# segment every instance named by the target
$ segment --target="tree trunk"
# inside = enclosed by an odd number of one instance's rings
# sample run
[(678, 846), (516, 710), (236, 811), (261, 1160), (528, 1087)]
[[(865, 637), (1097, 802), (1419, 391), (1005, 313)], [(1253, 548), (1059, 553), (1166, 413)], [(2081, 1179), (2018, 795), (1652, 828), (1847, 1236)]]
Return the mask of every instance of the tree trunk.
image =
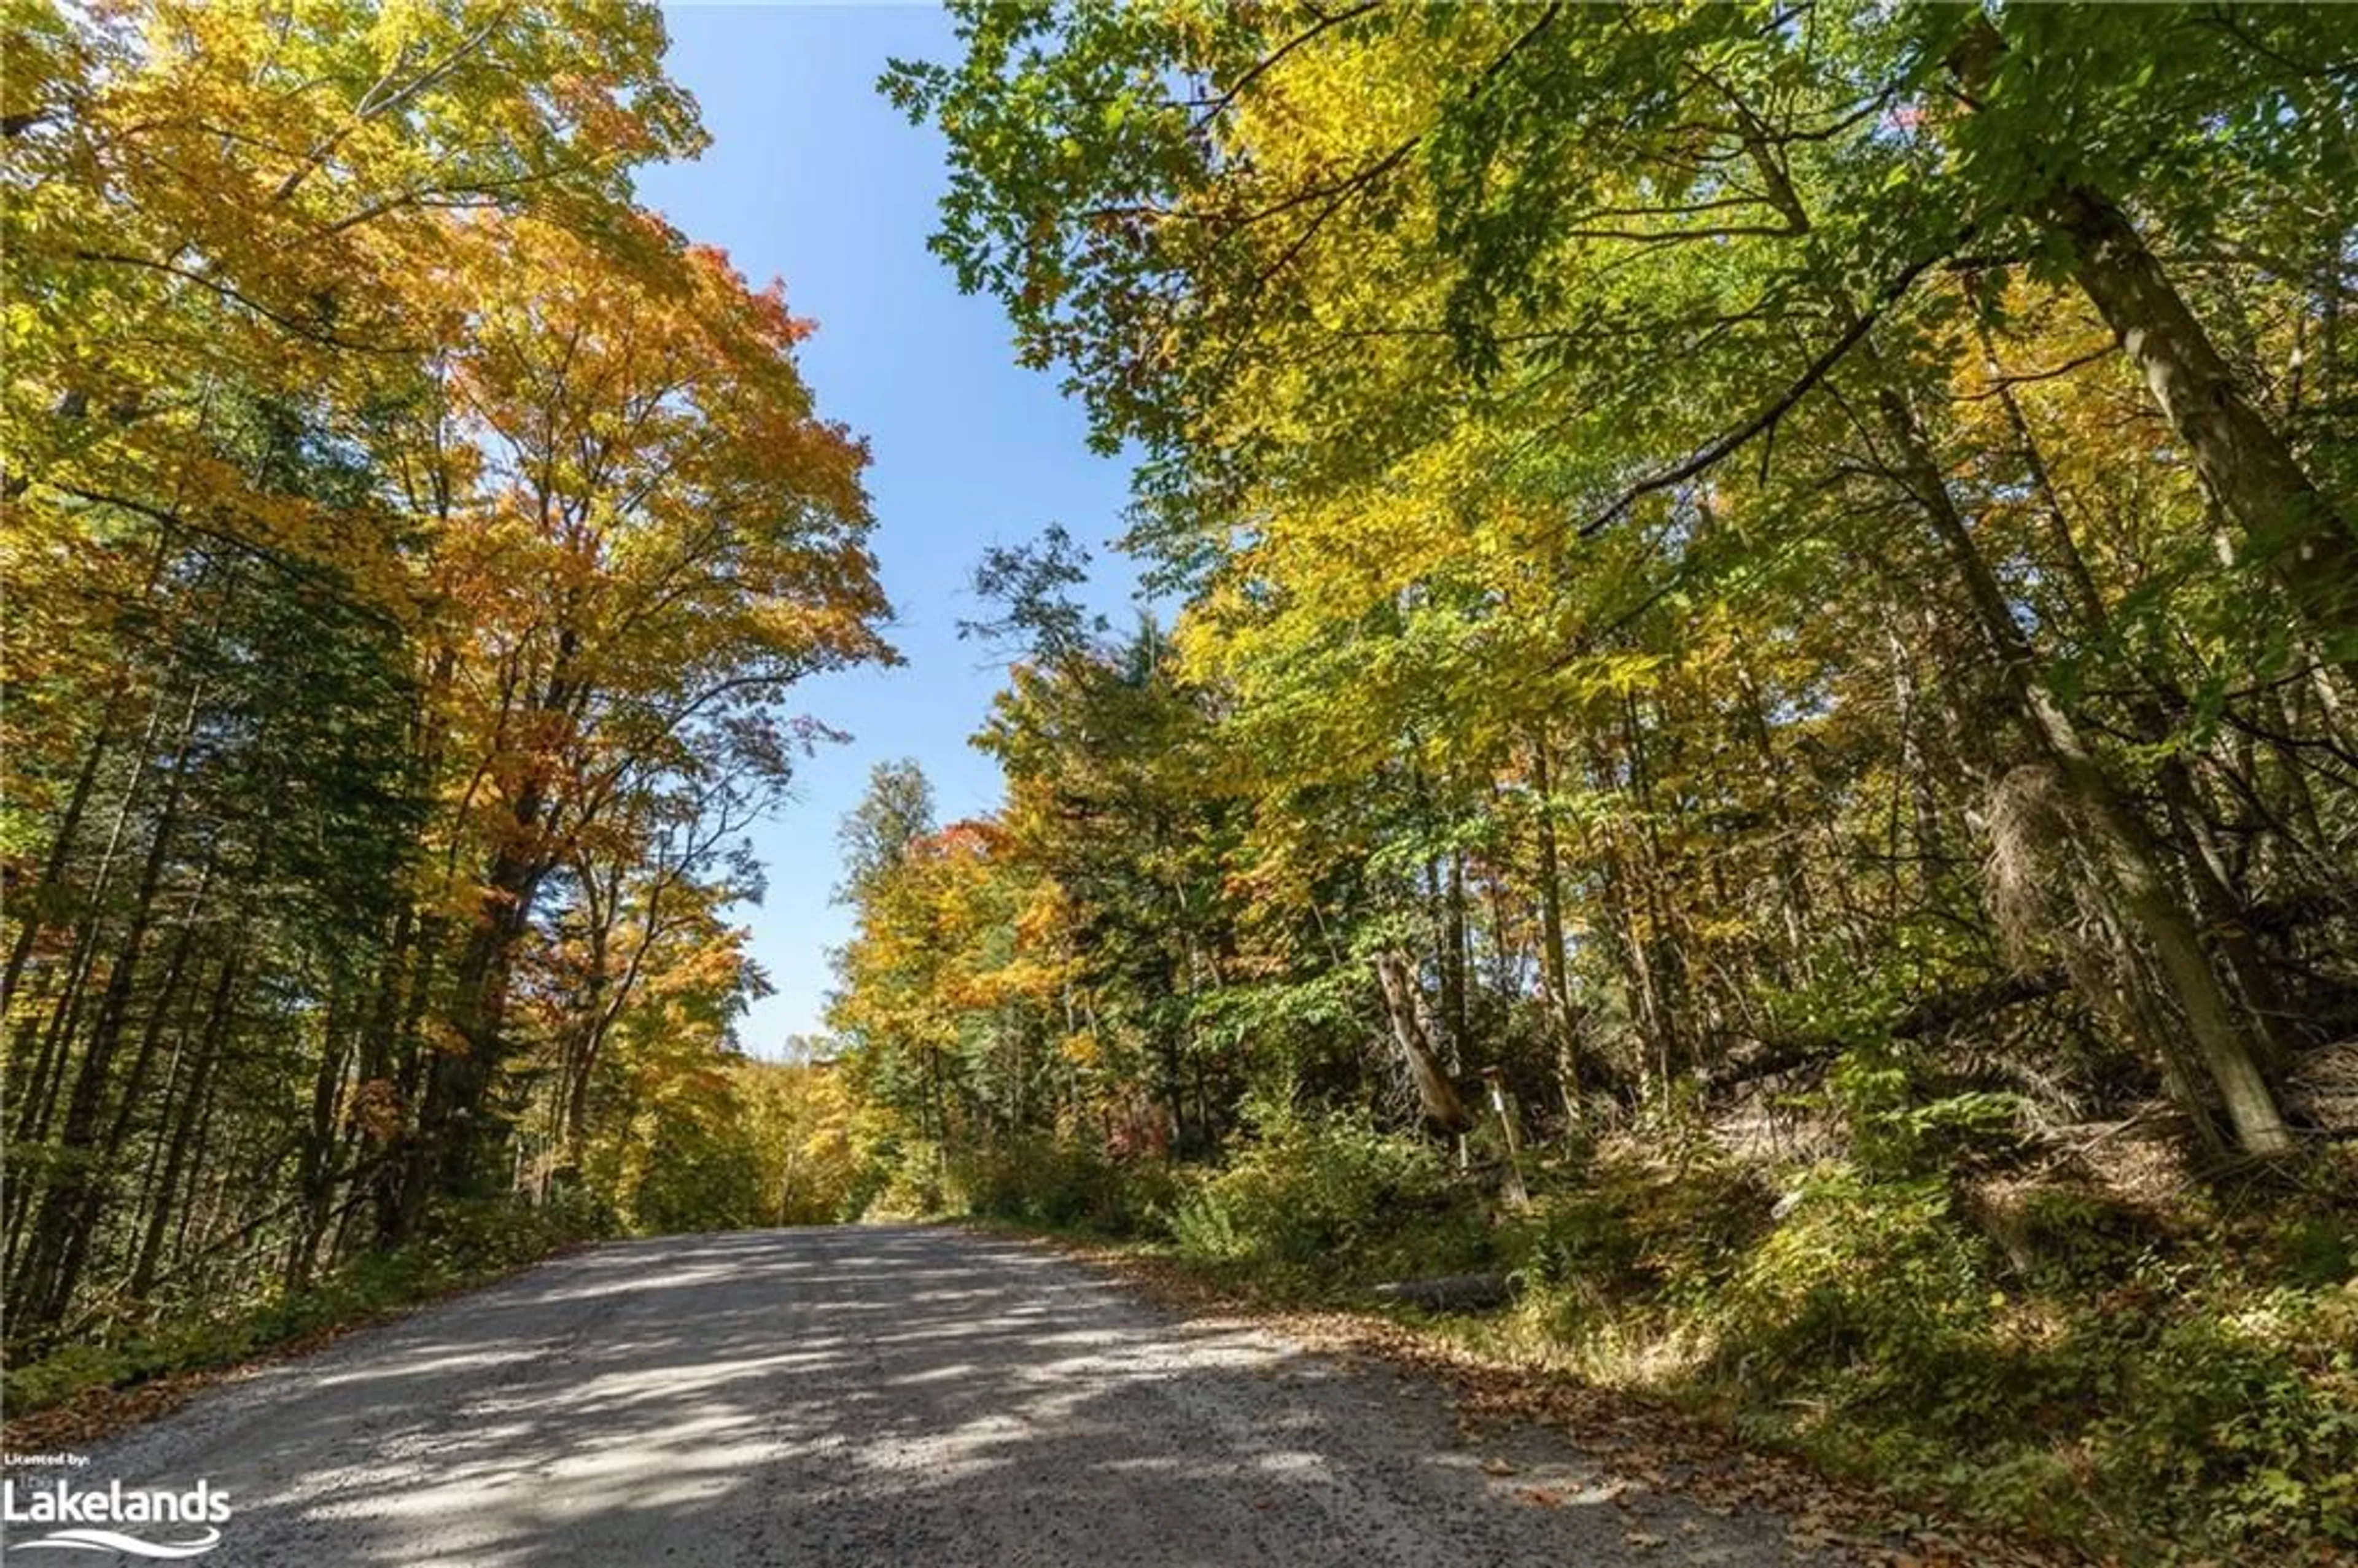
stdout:
[(301, 1291), (308, 1285), (332, 1212), (340, 1140), (339, 1110), (347, 1067), (352, 1060), (354, 1026), (347, 1021), (349, 984), (341, 974), (333, 980), (322, 1029), (320, 1054), (313, 1076), (308, 1119), (304, 1130), (297, 1181), (298, 1206), (284, 1277), (288, 1291)]
[[(57, 828), (37, 887), (46, 893), (61, 886), (70, 862), (72, 846), (95, 784), (97, 774), (110, 744), (124, 682), (119, 678), (104, 707)], [(20, 923), (0, 978), (0, 1017), (5, 1017), (45, 923), (38, 904), (27, 908), (20, 893), (15, 913)]]
[[(417, 1129), (402, 1177), (400, 1231), (406, 1235), (415, 1228), (433, 1191), (466, 1191), (485, 1181), (498, 1139), (485, 1123), (490, 1090), (504, 1057), (510, 966), (515, 946), (526, 928), (546, 863), (512, 844), (502, 848), (490, 869), (476, 925), (469, 934), (453, 977), (452, 999), (447, 1017), (456, 1047), (436, 1050), (427, 1065)], [(518, 832), (528, 832), (536, 819), (535, 795), (518, 802)]]
[(1448, 853), (1443, 893), (1442, 951), (1441, 955), (1442, 1000), (1447, 1036), (1445, 1059), (1454, 1074), (1465, 1071), (1471, 1046), (1467, 973), (1468, 969), (1466, 903), (1463, 852), (1454, 849)]
[(2054, 192), (2039, 206), (2038, 219), (2073, 245), (2076, 279), (2105, 320), (2189, 452), (2206, 486), (2328, 648), (2329, 656), (2346, 669), (2358, 665), (2358, 534), (2318, 488), (2279, 434), (2244, 389), (2123, 211), (2099, 191), (2073, 187)]
[(77, 1287), (106, 1181), (101, 1169), (100, 1129), (113, 1082), (114, 1059), (128, 1018), (133, 991), (152, 925), (164, 870), (178, 833), (179, 809), (187, 784), (189, 754), (202, 698), (200, 688), (191, 691), (184, 712), (168, 787), (161, 802), (124, 935), (116, 951), (74, 1082), (59, 1138), (59, 1152), (65, 1160), (51, 1176), (34, 1217), (13, 1300), (20, 1325), (35, 1332), (59, 1322)]
[[(131, 830), (144, 781), (154, 767), (169, 703), (169, 693), (159, 690), (154, 697), (132, 770), (117, 800), (113, 823), (91, 879), (79, 931), (69, 960), (63, 990), (54, 1001), (29, 1084), (21, 1091), (14, 1138), (20, 1144), (46, 1137), (59, 1088), (65, 1076), (67, 1054), (87, 998), (87, 985), (102, 936), (103, 905)], [(25, 1212), (21, 1202), (11, 1206), (14, 1215)]]
[(1397, 952), (1379, 955), (1373, 962), (1394, 1039), (1401, 1050), (1417, 1090), (1424, 1119), (1438, 1130), (1460, 1135), (1473, 1129), (1476, 1119), (1450, 1080), (1433, 1044), (1409, 959)]
[(147, 1296), (161, 1265), (164, 1242), (170, 1230), (183, 1171), (192, 1167), (200, 1125), (209, 1116), (216, 1071), (232, 1011), (243, 956), (233, 952), (223, 961), (214, 987), (204, 1028), (195, 1044), (189, 1084), (174, 1118), (164, 1163), (129, 1286), (129, 1294), (135, 1299)]
[(1565, 1110), (1567, 1132), (1578, 1130), (1583, 1119), (1575, 1033), (1566, 961), (1560, 854), (1553, 813), (1552, 768), (1547, 735), (1543, 727), (1532, 735), (1533, 784), (1539, 797), (1536, 823), (1539, 859), (1538, 878), (1541, 927), (1541, 963), (1545, 1011), (1553, 1048), (1559, 1092)]
[[(2279, 1072), (2290, 1058), (2284, 1030), (2292, 1014), (2248, 927), (2248, 911), (2207, 827), (2196, 782), (2182, 757), (2165, 754), (2158, 777), (2172, 824), (2188, 847), (2182, 858), (2198, 909), (2248, 1009), (2266, 1066)], [(2069, 514), (2022, 406), (2005, 379), (1986, 322), (1977, 313), (1975, 325), (1985, 365), (2020, 452), (2074, 608), (2088, 634), (2110, 638), (2114, 629), (2110, 611), (2078, 545)], [(2140, 739), (2150, 746), (2165, 747), (2173, 729), (2170, 708), (2183, 709), (2185, 699), (2166, 676), (2147, 676), (2152, 691), (2132, 691), (2126, 700)]]
[[(2241, 1145), (2252, 1153), (2276, 1153), (2290, 1149), (2291, 1140), (2247, 1034), (2236, 1023), (2234, 1007), (2201, 945), (2197, 932), (2171, 893), (2150, 836), (2080, 740), (2074, 726), (2034, 679), (2035, 655), (2015, 621), (2001, 589), (1952, 498), (1929, 441), (1904, 395), (1884, 380), (1875, 393), (1883, 425), (1899, 450), (1903, 480), (1964, 579), (1970, 600), (1995, 652), (2017, 719), (2029, 738), (2056, 766), (2082, 823), (2093, 831), (2097, 861), (2104, 867), (2126, 916), (2157, 955)], [(1870, 351), (1866, 362), (1879, 373), (1882, 366)]]

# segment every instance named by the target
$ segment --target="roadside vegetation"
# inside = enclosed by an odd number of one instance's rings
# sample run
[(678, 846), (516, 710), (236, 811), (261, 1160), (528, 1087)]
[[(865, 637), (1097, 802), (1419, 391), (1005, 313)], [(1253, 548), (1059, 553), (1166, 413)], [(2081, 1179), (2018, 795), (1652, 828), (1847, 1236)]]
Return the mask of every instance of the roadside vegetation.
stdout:
[[(2108, 1561), (2334, 1563), (2358, 1548), (2358, 1291), (2352, 1282), (2353, 1162), (2344, 1153), (2252, 1181), (2194, 1184), (2169, 1148), (2140, 1139), (2096, 1162), (1953, 1174), (1865, 1168), (1853, 1160), (1731, 1157), (1703, 1126), (1633, 1128), (1532, 1162), (1528, 1205), (1500, 1198), (1489, 1172), (1470, 1181), (1433, 1141), (1376, 1132), (1348, 1115), (1262, 1124), (1221, 1168), (1130, 1168), (1021, 1150), (952, 1163), (942, 1208), (1098, 1242), (1174, 1265), (1249, 1306), (1384, 1314), (1422, 1336), (1510, 1366), (1644, 1397), (1909, 1502)], [(1495, 1281), (1508, 1303), (1467, 1310), (1381, 1299), (1379, 1286)]]
[(2331, 9), (1930, 5), (1011, 7), (960, 5), (962, 54), (895, 64), (884, 89), (952, 148), (937, 248), (964, 285), (1002, 301), (1027, 361), (1057, 368), (1139, 476), (1125, 538), (1160, 597), (1154, 620), (1111, 628), (1076, 603), (1087, 551), (1065, 529), (981, 560), (976, 631), (1011, 660), (980, 745), (1007, 778), (998, 810), (943, 824), (909, 771), (886, 769), (846, 832), (857, 928), (831, 1019), (897, 1202), (1132, 1236), (1251, 1289), (1361, 1302), (1376, 1281), (1501, 1277), (1511, 1303), (1433, 1330), (1680, 1403), (1747, 1435), (2108, 1558), (2262, 1563), (2358, 1552), (2358, 375), (2347, 347), (2358, 202), (2358, 35)]
[(654, 5), (151, 3), (63, 7), (5, 6), (0, 234), (7, 254), (5, 786), (1, 791), (6, 1404), (11, 1419), (80, 1390), (205, 1365), (494, 1271), (577, 1237), (803, 1217), (812, 1164), (778, 1129), (823, 1078), (742, 1060), (734, 1029), (764, 981), (730, 913), (763, 889), (742, 838), (826, 733), (794, 715), (795, 687), (813, 673), (886, 658), (859, 438), (819, 416), (795, 358), (810, 324), (634, 200), (633, 171), (703, 146), (694, 103), (665, 75), (663, 16)]
[(147, 1390), (175, 1400), (189, 1377), (237, 1367), (493, 1281), (579, 1245), (621, 1237), (838, 1222), (859, 1217), (882, 1176), (857, 1144), (859, 1116), (838, 1076), (826, 1064), (741, 1059), (720, 1065), (695, 1118), (672, 1106), (644, 1108), (636, 1124), (595, 1145), (581, 1184), (536, 1202), (508, 1194), (439, 1206), (427, 1228), (395, 1246), (369, 1248), (297, 1285), (276, 1277), (238, 1288), (175, 1293), (168, 1305), (124, 1303), (92, 1330), (8, 1363), (0, 1393), (15, 1437), (28, 1421), (46, 1418), (36, 1430), (97, 1431), (157, 1412)]

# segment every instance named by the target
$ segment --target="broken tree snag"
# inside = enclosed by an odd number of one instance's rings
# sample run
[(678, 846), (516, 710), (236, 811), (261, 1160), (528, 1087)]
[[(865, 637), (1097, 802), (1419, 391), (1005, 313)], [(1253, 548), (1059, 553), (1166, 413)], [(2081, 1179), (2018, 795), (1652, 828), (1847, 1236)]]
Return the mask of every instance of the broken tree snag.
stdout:
[(1460, 1135), (1473, 1129), (1475, 1119), (1445, 1073), (1433, 1048), (1409, 959), (1396, 951), (1378, 955), (1373, 961), (1394, 1039), (1401, 1049), (1414, 1082), (1424, 1119), (1440, 1131)]

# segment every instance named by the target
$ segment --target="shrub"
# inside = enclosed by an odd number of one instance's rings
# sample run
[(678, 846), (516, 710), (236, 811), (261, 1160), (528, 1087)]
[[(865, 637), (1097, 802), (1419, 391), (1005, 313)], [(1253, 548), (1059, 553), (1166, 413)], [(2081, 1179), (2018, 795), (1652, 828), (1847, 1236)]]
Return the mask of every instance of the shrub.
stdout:
[(2174, 1512), (2199, 1498), (2199, 1515), (2182, 1522), (2227, 1541), (2316, 1539), (2358, 1547), (2358, 1289), (2321, 1289), (2279, 1288), (2240, 1300), (2210, 1299), (2185, 1303), (2130, 1359), (2120, 1400), (2093, 1435), (2104, 1465), (2118, 1482), (2146, 1493), (2157, 1513)]
[(5, 1376), (5, 1405), (19, 1414), (51, 1407), (88, 1389), (111, 1386), (131, 1379), (138, 1370), (139, 1357), (121, 1346), (93, 1344), (69, 1345), (22, 1367), (11, 1367)]
[(1860, 1165), (1875, 1174), (1900, 1175), (1974, 1165), (2017, 1151), (2025, 1141), (2028, 1108), (2023, 1097), (2011, 1092), (1954, 1087), (1933, 1089), (1925, 1064), (1913, 1054), (1879, 1040), (1855, 1046), (1837, 1058), (1827, 1084), (1833, 1103), (1849, 1128), (1852, 1153)]
[(853, 1195), (859, 1201), (858, 1217), (871, 1219), (922, 1218), (942, 1215), (952, 1206), (953, 1195), (947, 1159), (938, 1142), (912, 1137), (898, 1140), (871, 1151), (869, 1177)]
[(970, 1214), (1065, 1229), (1085, 1229), (1110, 1237), (1130, 1237), (1152, 1227), (1170, 1194), (1171, 1180), (1161, 1160), (1118, 1161), (1089, 1145), (1043, 1138), (1012, 1141), (962, 1152), (950, 1162), (950, 1183)]
[(1382, 1133), (1348, 1116), (1262, 1111), (1257, 1138), (1226, 1168), (1181, 1197), (1171, 1225), (1182, 1254), (1205, 1261), (1271, 1262), (1341, 1273), (1400, 1264), (1433, 1271), (1479, 1261), (1489, 1249), (1480, 1220), (1454, 1186), (1445, 1162), (1433, 1146), (1415, 1139)]
[(1621, 1141), (1603, 1147), (1578, 1171), (1573, 1190), (1543, 1195), (1529, 1208), (1508, 1217), (1501, 1228), (1502, 1250), (1528, 1284), (1540, 1290), (1572, 1289), (1582, 1297), (1618, 1299), (1657, 1294), (1685, 1303), (1705, 1299), (1724, 1282), (1744, 1249), (1768, 1226), (1771, 1196), (1755, 1173), (1705, 1148), (1675, 1163), (1657, 1159), (1650, 1149)]
[(1829, 1164), (1807, 1174), (1777, 1227), (1747, 1254), (1712, 1303), (1707, 1314), (1722, 1343), (1721, 1359), (1747, 1378), (1835, 1383), (1855, 1399), (1904, 1390), (1915, 1400), (1942, 1400), (1960, 1356), (1983, 1344), (1989, 1328), (1991, 1289), (1985, 1247), (1952, 1220), (1948, 1185), (1938, 1177), (1873, 1183), (1850, 1167)]

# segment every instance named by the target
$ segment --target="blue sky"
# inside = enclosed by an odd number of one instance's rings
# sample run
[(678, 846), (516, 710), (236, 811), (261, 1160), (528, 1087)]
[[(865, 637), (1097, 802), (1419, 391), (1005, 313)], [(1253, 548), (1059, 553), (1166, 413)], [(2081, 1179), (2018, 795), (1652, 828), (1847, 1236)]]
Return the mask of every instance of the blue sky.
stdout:
[(756, 1003), (741, 1033), (748, 1050), (773, 1055), (787, 1034), (816, 1029), (829, 979), (826, 951), (849, 935), (849, 914), (827, 901), (837, 876), (834, 832), (878, 761), (914, 756), (933, 780), (945, 820), (989, 809), (1000, 797), (996, 765), (967, 745), (1001, 677), (988, 650), (956, 639), (956, 621), (978, 612), (966, 583), (973, 561), (991, 541), (1017, 542), (1058, 521), (1099, 556), (1091, 600), (1123, 620), (1130, 577), (1105, 544), (1119, 529), (1129, 470), (1087, 451), (1081, 411), (1059, 396), (1053, 379), (1015, 366), (1006, 321), (994, 300), (959, 296), (947, 271), (925, 247), (946, 177), (940, 136), (910, 124), (873, 91), (888, 57), (953, 58), (949, 22), (928, 6), (667, 5), (670, 74), (697, 96), (713, 144), (699, 161), (644, 173), (640, 198), (695, 239), (722, 245), (755, 286), (783, 276), (791, 309), (819, 323), (801, 359), (821, 411), (870, 438), (877, 555), (898, 619), (890, 634), (906, 665), (823, 678), (802, 687), (795, 706), (855, 738), (808, 761), (795, 798), (754, 836), (771, 875), (765, 903), (741, 912), (777, 993)]

